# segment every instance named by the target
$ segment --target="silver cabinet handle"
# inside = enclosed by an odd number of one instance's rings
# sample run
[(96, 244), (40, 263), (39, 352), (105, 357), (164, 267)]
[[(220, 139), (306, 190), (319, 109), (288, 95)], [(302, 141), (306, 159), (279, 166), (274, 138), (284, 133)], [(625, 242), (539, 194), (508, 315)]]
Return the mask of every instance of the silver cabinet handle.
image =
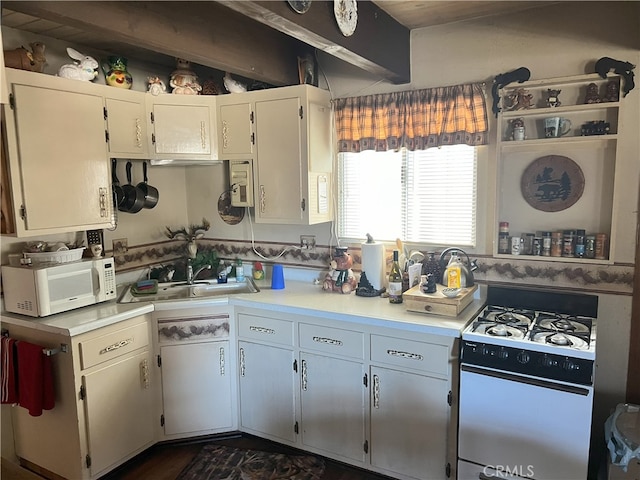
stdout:
[(207, 144), (206, 125), (204, 121), (201, 121), (201, 142), (203, 151), (206, 150)]
[(374, 408), (378, 409), (379, 407), (380, 395), (380, 385), (379, 376), (374, 374), (373, 379), (373, 404)]
[(333, 345), (338, 346), (342, 346), (343, 342), (342, 341), (324, 337), (320, 337), (314, 336), (313, 341), (320, 343)]
[(229, 130), (228, 128), (228, 124), (226, 120), (222, 120), (222, 130), (223, 144), (223, 148), (226, 149), (228, 148), (228, 134)]
[(224, 376), (225, 374), (225, 351), (224, 347), (220, 347), (219, 352), (220, 376)]
[(301, 363), (301, 374), (302, 378), (301, 379), (302, 385), (302, 389), (303, 391), (307, 391), (307, 364), (306, 360), (302, 360)]
[(142, 144), (141, 140), (142, 136), (141, 118), (136, 118), (135, 122), (136, 130), (136, 147), (141, 148)]
[(240, 348), (240, 373), (243, 378), (245, 375), (245, 353), (243, 348)]
[(108, 195), (108, 189), (105, 187), (99, 187), (99, 197), (100, 217), (105, 218), (110, 215), (109, 206), (109, 202), (107, 201)]
[(141, 374), (142, 385), (144, 389), (148, 389), (150, 386), (150, 379), (149, 364), (148, 359), (144, 359), (140, 364)]
[(128, 338), (115, 343), (108, 346), (100, 350), (99, 354), (105, 354), (123, 347), (128, 345), (134, 341), (134, 338)]
[(413, 353), (394, 350), (387, 350), (387, 354), (393, 356), (405, 358), (415, 360), (423, 360), (423, 356), (422, 355)]
[(250, 325), (249, 330), (259, 333), (270, 334), (275, 334), (275, 330), (270, 328), (255, 326), (251, 326)]

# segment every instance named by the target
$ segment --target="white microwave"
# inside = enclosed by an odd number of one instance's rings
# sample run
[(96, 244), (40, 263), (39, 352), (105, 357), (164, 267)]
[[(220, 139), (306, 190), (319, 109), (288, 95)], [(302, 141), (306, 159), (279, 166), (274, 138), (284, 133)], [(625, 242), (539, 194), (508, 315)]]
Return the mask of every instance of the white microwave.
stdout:
[(110, 300), (116, 298), (116, 282), (114, 261), (112, 257), (86, 259), (64, 264), (29, 266), (2, 266), (2, 274), (4, 297), (4, 306), (6, 311), (35, 317), (42, 317)]

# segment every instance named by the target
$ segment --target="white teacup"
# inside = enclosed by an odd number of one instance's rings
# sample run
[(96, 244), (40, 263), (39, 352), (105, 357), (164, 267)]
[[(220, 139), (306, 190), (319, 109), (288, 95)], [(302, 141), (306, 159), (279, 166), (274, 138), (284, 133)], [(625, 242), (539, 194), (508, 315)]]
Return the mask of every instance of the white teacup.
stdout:
[(98, 244), (92, 244), (91, 246), (90, 244), (90, 249), (93, 256), (93, 257), (97, 257), (96, 258), (101, 256), (103, 249), (102, 245)]

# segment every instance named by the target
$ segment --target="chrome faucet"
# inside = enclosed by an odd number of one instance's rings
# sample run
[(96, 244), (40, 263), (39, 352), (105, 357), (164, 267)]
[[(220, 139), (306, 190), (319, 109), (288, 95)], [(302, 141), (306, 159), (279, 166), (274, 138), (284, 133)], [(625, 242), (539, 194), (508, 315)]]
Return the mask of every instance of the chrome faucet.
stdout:
[(195, 271), (193, 271), (192, 260), (190, 257), (187, 261), (186, 278), (187, 284), (192, 285), (195, 279), (201, 271), (212, 268), (212, 266), (208, 264), (203, 266)]

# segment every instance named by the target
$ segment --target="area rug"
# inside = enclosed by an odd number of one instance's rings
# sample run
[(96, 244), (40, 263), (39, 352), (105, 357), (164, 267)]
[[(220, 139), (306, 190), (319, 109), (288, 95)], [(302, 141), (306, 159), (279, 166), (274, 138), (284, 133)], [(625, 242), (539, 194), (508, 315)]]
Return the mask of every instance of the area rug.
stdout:
[(323, 460), (311, 455), (291, 455), (254, 450), (236, 448), (218, 445), (206, 445), (190, 463), (185, 467), (176, 480), (320, 480), (323, 475), (325, 468)]

